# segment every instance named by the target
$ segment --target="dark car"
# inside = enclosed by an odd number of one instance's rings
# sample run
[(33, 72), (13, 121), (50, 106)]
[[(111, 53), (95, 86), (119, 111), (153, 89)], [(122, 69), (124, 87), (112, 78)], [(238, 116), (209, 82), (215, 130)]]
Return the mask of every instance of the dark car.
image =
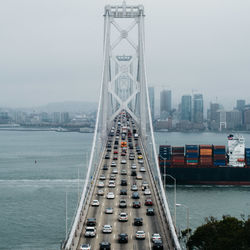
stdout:
[(137, 174), (135, 170), (131, 171), (131, 176), (137, 176)]
[(119, 234), (118, 238), (119, 236), (118, 241), (120, 243), (128, 243), (128, 234), (124, 233), (123, 233)]
[(109, 154), (106, 154), (105, 157), (105, 159), (110, 159), (110, 158)]
[(110, 147), (109, 149), (108, 147), (107, 152), (111, 152), (112, 151)]
[(110, 250), (111, 248), (111, 243), (110, 242), (106, 242), (104, 241), (100, 243), (100, 248), (98, 249), (105, 250)]
[(152, 216), (156, 213), (155, 212), (153, 208), (147, 208), (146, 213), (146, 215), (151, 216)]
[(132, 194), (132, 198), (135, 199), (139, 199), (140, 197), (138, 192), (133, 192)]
[(96, 226), (96, 219), (94, 218), (88, 218), (87, 221), (86, 225), (87, 223), (87, 226)]
[(135, 219), (134, 217), (134, 225), (137, 226), (142, 226), (143, 224), (143, 218), (136, 217)]
[(122, 179), (121, 182), (121, 186), (127, 186), (127, 180), (126, 179)]
[(159, 250), (157, 249), (163, 250), (163, 244), (161, 240), (155, 240), (153, 244), (153, 250)]
[(134, 201), (133, 204), (133, 208), (140, 208), (141, 206), (141, 205), (140, 201)]
[(116, 145), (115, 144), (113, 148), (115, 149), (118, 149), (118, 146)]
[(122, 199), (121, 201), (120, 199), (119, 206), (121, 208), (126, 208), (127, 206), (126, 200)]
[(120, 195), (127, 195), (127, 190), (125, 189), (121, 189), (120, 191)]
[(108, 170), (108, 167), (105, 163), (103, 166), (103, 170)]

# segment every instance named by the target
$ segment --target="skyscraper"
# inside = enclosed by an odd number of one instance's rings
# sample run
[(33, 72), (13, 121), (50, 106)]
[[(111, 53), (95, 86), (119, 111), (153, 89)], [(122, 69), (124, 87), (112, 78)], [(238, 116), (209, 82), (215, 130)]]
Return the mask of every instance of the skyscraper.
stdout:
[(203, 123), (203, 95), (201, 94), (194, 94), (193, 101), (193, 122), (196, 123)]
[(242, 111), (244, 110), (246, 102), (245, 104), (245, 100), (237, 100), (236, 107), (237, 110)]
[(155, 98), (154, 87), (150, 87), (148, 88), (149, 96), (150, 107), (151, 111), (152, 121), (154, 121), (155, 117), (154, 119), (155, 115), (154, 113), (155, 105)]
[(160, 115), (161, 119), (166, 120), (168, 116), (171, 111), (172, 107), (171, 106), (172, 101), (171, 100), (171, 90), (164, 90), (160, 92)]
[(181, 120), (191, 121), (192, 104), (192, 97), (189, 95), (183, 95), (181, 101)]
[(217, 111), (219, 110), (220, 106), (218, 103), (210, 103), (210, 116), (209, 118), (211, 122), (216, 120), (217, 116)]

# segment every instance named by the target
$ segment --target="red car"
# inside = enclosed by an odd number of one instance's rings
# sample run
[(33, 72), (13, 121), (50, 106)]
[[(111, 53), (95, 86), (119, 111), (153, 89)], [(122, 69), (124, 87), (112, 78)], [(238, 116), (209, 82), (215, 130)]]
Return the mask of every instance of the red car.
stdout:
[(153, 204), (153, 203), (152, 199), (149, 198), (145, 200), (145, 205), (148, 206), (152, 206)]
[(118, 158), (119, 157), (115, 156), (114, 155), (113, 160), (118, 160)]
[(118, 154), (118, 151), (114, 151), (114, 154)]

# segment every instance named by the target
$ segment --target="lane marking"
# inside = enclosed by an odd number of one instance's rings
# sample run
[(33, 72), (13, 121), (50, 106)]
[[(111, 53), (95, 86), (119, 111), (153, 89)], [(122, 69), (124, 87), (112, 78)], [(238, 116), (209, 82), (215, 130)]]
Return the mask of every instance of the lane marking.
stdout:
[(150, 235), (148, 231), (148, 239), (150, 250), (151, 248), (151, 246)]

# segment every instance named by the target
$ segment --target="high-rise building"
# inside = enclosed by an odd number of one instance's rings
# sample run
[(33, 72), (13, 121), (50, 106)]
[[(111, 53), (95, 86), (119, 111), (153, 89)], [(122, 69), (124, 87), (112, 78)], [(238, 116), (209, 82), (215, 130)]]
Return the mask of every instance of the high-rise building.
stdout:
[(227, 129), (241, 129), (242, 123), (242, 115), (241, 111), (237, 110), (233, 110), (231, 111), (227, 111), (226, 114), (226, 119)]
[(192, 115), (192, 99), (191, 95), (183, 95), (181, 101), (181, 120), (191, 121)]
[(196, 123), (203, 123), (203, 95), (201, 94), (194, 94), (193, 101), (193, 122)]
[(64, 123), (62, 124), (67, 123), (70, 121), (69, 117), (69, 113), (68, 112), (64, 112), (62, 113), (61, 114), (61, 123)]
[(155, 117), (155, 111), (154, 113), (155, 107), (155, 98), (154, 87), (149, 87), (148, 90), (149, 94), (149, 98), (151, 113), (152, 121), (154, 121)]
[(236, 109), (240, 111), (243, 111), (245, 107), (246, 103), (245, 100), (244, 100), (240, 99), (242, 100), (237, 100), (236, 105)]
[(210, 103), (210, 116), (209, 118), (210, 122), (215, 121), (216, 119), (217, 114), (216, 114), (219, 109), (220, 109), (220, 105), (217, 103)]
[(162, 90), (160, 93), (160, 117), (162, 120), (166, 120), (168, 116), (171, 111), (172, 108), (171, 103), (172, 103), (171, 98), (171, 90)]

